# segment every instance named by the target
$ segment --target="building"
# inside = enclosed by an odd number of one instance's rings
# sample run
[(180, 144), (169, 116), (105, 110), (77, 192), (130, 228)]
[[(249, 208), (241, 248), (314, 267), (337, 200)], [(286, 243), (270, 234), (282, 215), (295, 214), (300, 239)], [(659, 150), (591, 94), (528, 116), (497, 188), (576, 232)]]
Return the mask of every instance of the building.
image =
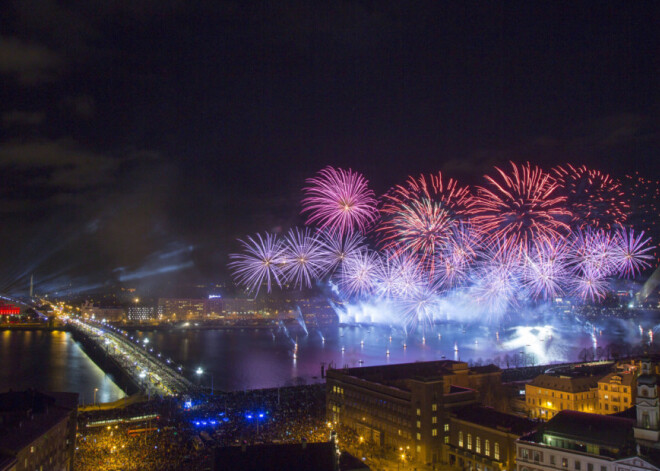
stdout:
[(22, 310), (18, 307), (12, 304), (7, 304), (0, 300), (0, 315), (8, 316), (11, 315), (19, 315), (21, 311)]
[(128, 322), (147, 322), (152, 321), (157, 319), (157, 309), (153, 306), (135, 305), (137, 306), (128, 306)]
[(206, 300), (202, 298), (158, 298), (158, 312), (162, 312), (163, 319), (172, 320), (201, 319), (207, 315)]
[(452, 466), (464, 469), (482, 471), (490, 471), (511, 470), (515, 469), (516, 445), (516, 440), (536, 429), (540, 423), (524, 418), (499, 412), (491, 408), (474, 405), (454, 409), (450, 414), (449, 423), (445, 425), (445, 430), (450, 432), (445, 439), (448, 450), (448, 462)]
[(439, 361), (356, 368), (328, 369), (326, 379), (326, 413), (329, 421), (347, 426), (365, 440), (386, 448), (406, 450), (412, 459), (426, 463), (447, 462), (445, 443), (449, 434), (448, 426), (451, 410), (467, 405), (477, 403), (479, 395), (478, 390), (484, 391), (490, 387), (501, 383), (501, 371), (494, 366), (471, 368), (464, 362), (446, 360)]
[(655, 364), (649, 359), (645, 359), (641, 361), (641, 374), (637, 381), (636, 418), (636, 422), (634, 430), (634, 436), (643, 447), (650, 449), (656, 449), (660, 448), (660, 401), (658, 394), (658, 384), (659, 378), (655, 371)]
[(520, 438), (517, 443), (517, 471), (555, 471), (559, 469), (575, 471), (654, 471), (659, 469), (655, 460), (638, 454), (633, 433), (634, 419), (612, 415), (604, 415), (572, 411), (561, 411), (538, 430)]
[(527, 409), (529, 417), (545, 420), (549, 420), (562, 410), (570, 410), (595, 413), (598, 411), (598, 379), (588, 371), (581, 371), (575, 369), (551, 374), (542, 374), (538, 376), (525, 386), (525, 392)]
[(88, 319), (93, 319), (101, 321), (114, 322), (118, 322), (126, 319), (126, 311), (124, 308), (114, 307), (96, 307), (89, 305), (83, 305), (81, 313), (82, 311), (83, 318)]
[(369, 471), (368, 467), (348, 454), (339, 452), (335, 441), (317, 443), (265, 444), (249, 446), (245, 445), (219, 448), (214, 449), (213, 471), (219, 471), (252, 471), (279, 471), (285, 469), (289, 471)]
[(621, 412), (634, 406), (636, 395), (636, 376), (633, 372), (630, 371), (626, 372), (614, 372), (609, 374), (598, 380), (598, 413), (603, 414), (609, 414)]
[(35, 470), (72, 471), (75, 447), (78, 393), (43, 393), (32, 390), (22, 392), (9, 392), (0, 394), (0, 454), (3, 463), (7, 460), (16, 459), (15, 466), (8, 468), (16, 471)]

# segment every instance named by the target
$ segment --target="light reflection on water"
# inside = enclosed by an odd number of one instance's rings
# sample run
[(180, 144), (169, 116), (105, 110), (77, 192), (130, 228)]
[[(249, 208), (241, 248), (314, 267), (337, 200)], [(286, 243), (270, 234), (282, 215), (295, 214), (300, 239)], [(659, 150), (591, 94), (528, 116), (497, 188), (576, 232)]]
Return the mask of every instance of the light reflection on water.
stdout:
[[(249, 329), (229, 330), (202, 330), (139, 332), (139, 336), (148, 336), (155, 350), (183, 366), (189, 377), (210, 386), (210, 376), (196, 377), (191, 372), (200, 366), (213, 375), (214, 388), (221, 390), (235, 390), (272, 387), (321, 381), (321, 366), (332, 364), (336, 368), (437, 360), (445, 358), (486, 364), (492, 362), (513, 366), (522, 362), (542, 364), (577, 360), (581, 350), (594, 348), (594, 335), (601, 347), (613, 342), (626, 342), (634, 346), (642, 341), (634, 321), (607, 320), (597, 327), (585, 322), (564, 320), (553, 324), (543, 322), (506, 328), (456, 324), (442, 325), (406, 337), (402, 330), (383, 326), (336, 326), (319, 329), (309, 328), (308, 336), (303, 330), (253, 330)], [(299, 348), (294, 356), (296, 342)]]
[[(510, 327), (494, 327), (456, 324), (442, 325), (406, 337), (402, 330), (383, 326), (333, 326), (320, 329), (308, 328), (308, 335), (301, 329), (243, 330), (186, 330), (137, 332), (139, 336), (149, 338), (154, 351), (183, 365), (188, 376), (210, 387), (210, 375), (197, 376), (192, 373), (199, 365), (213, 375), (214, 387), (219, 390), (237, 390), (311, 383), (321, 381), (321, 366), (332, 364), (337, 368), (436, 360), (445, 358), (486, 364), (492, 362), (513, 366), (524, 358), (537, 364), (577, 360), (581, 350), (602, 347), (617, 342), (635, 346), (649, 340), (648, 328), (658, 328), (651, 322), (644, 323), (640, 334), (639, 323), (633, 320), (604, 320), (595, 325), (580, 321), (565, 319), (538, 322)], [(0, 335), (0, 390), (35, 388), (56, 391), (73, 391), (81, 393), (81, 402), (91, 403), (94, 389), (98, 387), (97, 400), (101, 402), (113, 401), (124, 396), (123, 392), (94, 364), (66, 332), (19, 332), (2, 331)], [(294, 358), (295, 343), (299, 348)]]
[(80, 403), (89, 403), (93, 401), (94, 389), (98, 388), (95, 399), (99, 402), (111, 402), (125, 396), (124, 392), (95, 364), (73, 340), (69, 333), (62, 331), (3, 331), (0, 335), (0, 391), (34, 388), (46, 391), (68, 391), (80, 393)]

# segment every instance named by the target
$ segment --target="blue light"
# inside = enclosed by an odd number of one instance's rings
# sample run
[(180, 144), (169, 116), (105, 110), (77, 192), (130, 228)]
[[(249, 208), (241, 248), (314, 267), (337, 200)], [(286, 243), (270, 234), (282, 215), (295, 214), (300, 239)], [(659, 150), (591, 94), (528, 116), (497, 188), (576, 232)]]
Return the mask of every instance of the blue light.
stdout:
[(213, 420), (209, 422), (213, 425), (217, 424), (216, 423), (216, 422), (217, 421)]
[(252, 414), (247, 414), (246, 417), (248, 419), (252, 419)]
[(262, 414), (261, 412), (259, 415), (259, 418), (263, 418), (264, 416), (263, 412)]
[(224, 422), (228, 422), (230, 420), (226, 417), (224, 417), (223, 420)]

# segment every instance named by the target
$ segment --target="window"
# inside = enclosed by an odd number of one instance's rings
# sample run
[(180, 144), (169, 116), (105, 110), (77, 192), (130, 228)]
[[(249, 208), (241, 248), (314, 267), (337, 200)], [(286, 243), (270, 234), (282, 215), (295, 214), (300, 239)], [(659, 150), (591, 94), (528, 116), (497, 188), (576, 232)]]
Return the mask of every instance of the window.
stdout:
[(606, 392), (608, 390), (608, 386), (606, 385), (605, 384), (603, 388)]
[(555, 465), (555, 457), (554, 455), (550, 455), (549, 460), (550, 458), (550, 463), (551, 465)]
[(421, 421), (418, 420), (416, 423), (417, 428), (421, 428)]
[(437, 423), (437, 418), (438, 417), (434, 416), (432, 418), (432, 423), (435, 424)]
[(607, 470), (606, 466), (601, 465), (600, 470), (603, 471), (607, 471)]
[(435, 437), (438, 435), (438, 432), (436, 428), (433, 428), (432, 431), (432, 436)]
[(541, 456), (539, 452), (535, 451), (533, 453), (533, 458), (536, 463), (540, 462), (541, 458)]
[(605, 404), (605, 410), (609, 410), (609, 405), (607, 404)]
[(437, 411), (437, 404), (435, 403), (433, 404), (432, 405), (432, 411), (435, 412)]
[(417, 445), (416, 449), (417, 453), (421, 453), (421, 446), (419, 445)]
[(606, 400), (610, 399), (609, 398), (609, 397), (606, 393), (604, 396), (605, 401)]
[(494, 454), (493, 456), (495, 460), (499, 460), (500, 458), (500, 449), (499, 444), (500, 443), (496, 442), (494, 444)]
[(461, 431), (459, 431), (458, 436), (458, 445), (459, 447), (463, 447), (464, 443), (463, 442), (463, 432)]
[(417, 408), (416, 410), (416, 414), (417, 416), (421, 416), (421, 409)]
[(567, 458), (562, 458), (562, 466), (563, 468), (567, 468), (568, 466), (568, 462)]
[(588, 463), (587, 466), (587, 471), (593, 471), (594, 465), (593, 467), (593, 463)]
[(480, 437), (477, 436), (476, 439), (475, 448), (475, 452), (477, 453), (481, 453), (481, 441)]
[(444, 439), (444, 443), (447, 444), (449, 443), (449, 436), (445, 436)]
[(529, 458), (529, 450), (525, 448), (521, 448), (521, 458), (525, 459), (523, 460), (528, 460)]
[(485, 441), (484, 447), (485, 449), (484, 451), (486, 456), (490, 456), (490, 442), (487, 438)]
[(574, 469), (577, 471), (580, 471), (581, 469), (581, 462), (578, 460), (576, 460), (574, 465)]
[(417, 440), (421, 440), (421, 433), (418, 432), (416, 435)]
[(449, 424), (447, 423), (448, 424), (444, 424), (444, 431), (447, 432), (449, 431)]
[(34, 453), (35, 449), (35, 447), (33, 446), (30, 447), (30, 452), (33, 453)]
[(472, 450), (472, 436), (469, 432), (467, 435), (467, 448), (468, 450)]

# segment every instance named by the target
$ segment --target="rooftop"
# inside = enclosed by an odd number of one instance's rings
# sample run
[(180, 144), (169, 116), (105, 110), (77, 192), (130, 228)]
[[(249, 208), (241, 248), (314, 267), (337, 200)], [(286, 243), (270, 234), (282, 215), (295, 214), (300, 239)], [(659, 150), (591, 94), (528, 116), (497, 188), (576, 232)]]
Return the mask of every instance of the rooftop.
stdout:
[(61, 421), (66, 420), (71, 412), (77, 407), (78, 399), (78, 393), (58, 393), (48, 394), (33, 390), (18, 392), (12, 391), (0, 394), (0, 442), (4, 450), (19, 451), (34, 441)]
[(328, 471), (334, 471), (338, 469), (335, 465), (336, 451), (334, 443), (330, 442), (320, 443), (274, 444), (267, 444), (241, 447), (239, 446), (219, 448), (215, 450), (213, 469), (217, 471), (224, 470), (236, 470), (249, 471), (254, 470), (265, 471), (286, 469), (292, 471), (305, 471), (309, 470)]
[[(608, 449), (619, 450), (624, 456), (630, 447), (634, 448), (633, 428), (635, 421), (631, 418), (609, 415), (604, 415), (565, 410), (560, 412), (537, 431), (522, 438), (522, 440), (538, 443), (544, 443), (544, 439), (548, 436), (559, 438), (584, 445), (591, 444)], [(605, 453), (601, 447), (601, 454)]]
[(445, 376), (457, 374), (464, 374), (468, 375), (497, 373), (501, 371), (496, 365), (489, 365), (480, 367), (468, 368), (468, 363), (449, 360), (442, 360), (438, 361), (419, 362), (389, 365), (383, 365), (367, 367), (361, 367), (336, 370), (331, 370), (376, 383), (393, 385), (402, 389), (407, 389), (403, 380), (413, 380), (427, 382), (440, 381)]
[(568, 376), (563, 374), (559, 375), (549, 374), (541, 374), (533, 379), (529, 384), (529, 385), (552, 390), (574, 393), (585, 392), (597, 387), (598, 383), (598, 378), (593, 376), (585, 376), (581, 374), (576, 374), (572, 376)]
[(524, 435), (536, 429), (540, 423), (525, 418), (497, 411), (493, 408), (482, 406), (465, 406), (452, 411), (452, 415), (458, 419), (479, 425), (518, 435)]

